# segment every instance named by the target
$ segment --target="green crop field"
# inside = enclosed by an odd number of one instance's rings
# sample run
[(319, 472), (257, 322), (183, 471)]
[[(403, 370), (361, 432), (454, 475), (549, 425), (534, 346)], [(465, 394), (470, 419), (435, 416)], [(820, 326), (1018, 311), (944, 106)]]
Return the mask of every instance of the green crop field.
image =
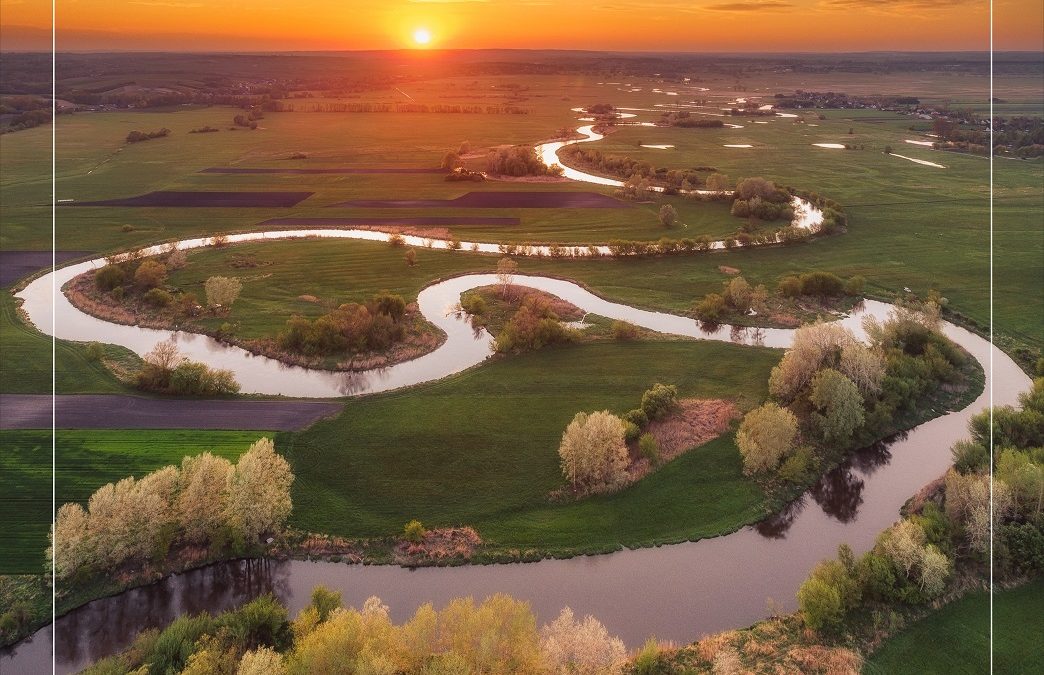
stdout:
[[(239, 431), (59, 430), (55, 436), (55, 492), (59, 504), (73, 501), (86, 502), (92, 492), (102, 485), (129, 476), (139, 477), (162, 466), (180, 463), (183, 457), (207, 451), (234, 460), (258, 439), (272, 434), (258, 431)], [(51, 517), (52, 462), (52, 438), (50, 430), (5, 431), (0, 431), (0, 444), (5, 449), (0, 455), (0, 492), (7, 496), (0, 502), (0, 519), (4, 524), (4, 540), (0, 550), (0, 574), (26, 574), (40, 571), (45, 561), (44, 554)]]
[[(883, 643), (867, 660), (863, 672), (872, 675), (908, 673), (922, 675), (934, 673), (947, 674), (988, 672), (990, 668), (989, 656), (991, 651), (989, 593), (976, 592), (950, 604), (915, 623)], [(994, 672), (1013, 674), (1039, 673), (1044, 659), (1044, 645), (1039, 638), (1044, 602), (1044, 581), (1038, 580), (1016, 588), (997, 592), (994, 597), (993, 635), (992, 650)]]
[(735, 399), (745, 409), (764, 399), (768, 372), (778, 359), (778, 350), (688, 341), (596, 344), (548, 349), (518, 357), (502, 358), (449, 379), (403, 392), (349, 401), (342, 416), (320, 423), (281, 445), (295, 470), (293, 523), (304, 529), (356, 536), (395, 535), (413, 517), (433, 526), (473, 525), (487, 542), (504, 547), (538, 547), (542, 550), (602, 550), (719, 534), (760, 518), (765, 513), (759, 488), (742, 476), (740, 462), (730, 434), (688, 454), (630, 488), (613, 495), (560, 506), (549, 503), (548, 494), (563, 484), (556, 451), (562, 431), (576, 412), (606, 409), (621, 413), (637, 405), (643, 391), (658, 381), (677, 384), (682, 397)]

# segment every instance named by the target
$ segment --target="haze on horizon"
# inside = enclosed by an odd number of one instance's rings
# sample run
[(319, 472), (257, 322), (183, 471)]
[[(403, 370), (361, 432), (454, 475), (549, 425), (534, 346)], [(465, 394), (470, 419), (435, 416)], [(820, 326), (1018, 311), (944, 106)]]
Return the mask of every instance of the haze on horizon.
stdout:
[[(326, 0), (298, 0), (293, 3), (265, 0), (245, 6), (236, 0), (59, 0), (57, 7), (58, 51), (308, 51), (419, 48), (454, 49), (510, 48), (632, 51), (743, 52), (979, 51), (989, 49), (989, 1), (980, 0), (607, 0), (600, 4), (546, 0), (388, 0), (382, 3)], [(1, 0), (0, 45), (4, 51), (50, 51), (51, 4), (46, 0)], [(1044, 5), (1038, 0), (994, 0), (995, 49), (1040, 51), (1044, 46)], [(422, 45), (413, 39), (418, 30), (430, 31), (430, 40)]]

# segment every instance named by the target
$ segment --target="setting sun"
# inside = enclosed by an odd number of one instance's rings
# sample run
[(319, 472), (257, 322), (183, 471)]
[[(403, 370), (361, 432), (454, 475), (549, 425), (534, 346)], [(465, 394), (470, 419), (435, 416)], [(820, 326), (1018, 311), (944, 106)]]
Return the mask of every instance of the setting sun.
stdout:
[(413, 40), (418, 45), (428, 45), (430, 42), (432, 37), (430, 31), (425, 28), (417, 28), (413, 33)]

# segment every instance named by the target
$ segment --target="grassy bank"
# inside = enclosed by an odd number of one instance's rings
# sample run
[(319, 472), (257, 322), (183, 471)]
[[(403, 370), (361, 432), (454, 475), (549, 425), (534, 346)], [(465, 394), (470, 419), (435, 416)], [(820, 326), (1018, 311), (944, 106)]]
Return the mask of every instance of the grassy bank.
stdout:
[[(980, 673), (989, 671), (991, 646), (989, 592), (978, 591), (950, 604), (918, 621), (883, 643), (866, 661), (863, 672), (872, 675), (898, 673)], [(994, 671), (1004, 673), (1036, 673), (1044, 659), (1044, 646), (1031, 628), (1035, 625), (1039, 627), (1044, 600), (1044, 580), (1039, 579), (1016, 588), (995, 592), (994, 603), (992, 653)]]

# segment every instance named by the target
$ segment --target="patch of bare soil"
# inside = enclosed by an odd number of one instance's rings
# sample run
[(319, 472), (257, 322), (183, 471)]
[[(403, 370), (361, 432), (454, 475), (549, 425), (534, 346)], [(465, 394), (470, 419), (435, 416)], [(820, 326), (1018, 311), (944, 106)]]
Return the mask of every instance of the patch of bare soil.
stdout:
[(735, 275), (740, 273), (740, 269), (724, 265), (718, 266), (718, 270), (724, 274), (731, 275)]
[[(681, 399), (676, 411), (667, 417), (651, 422), (645, 431), (652, 435), (659, 443), (661, 464), (667, 462), (717, 437), (729, 429), (731, 422), (740, 415), (733, 402), (719, 399)], [(650, 472), (652, 468), (647, 460), (639, 457), (632, 464), (630, 471), (633, 480), (637, 480)]]
[(458, 528), (445, 528), (430, 530), (425, 533), (422, 541), (417, 543), (405, 541), (396, 546), (394, 553), (396, 563), (405, 566), (413, 566), (454, 559), (469, 560), (482, 542), (481, 538), (472, 527), (460, 527)]

